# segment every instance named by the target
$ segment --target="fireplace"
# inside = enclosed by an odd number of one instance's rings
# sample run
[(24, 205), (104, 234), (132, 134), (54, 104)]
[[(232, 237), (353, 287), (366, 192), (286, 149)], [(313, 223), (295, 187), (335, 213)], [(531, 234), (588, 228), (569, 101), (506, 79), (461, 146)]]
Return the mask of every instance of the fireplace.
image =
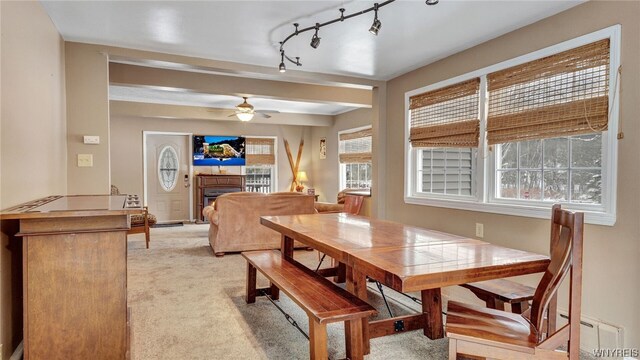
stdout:
[(226, 193), (237, 192), (240, 190), (236, 187), (231, 187), (233, 188), (209, 188), (204, 190), (203, 193), (203, 203), (205, 207), (213, 204), (217, 197)]
[(231, 192), (238, 192), (245, 191), (246, 183), (244, 175), (219, 175), (199, 174), (196, 176), (195, 199), (196, 206), (197, 222), (207, 222), (202, 213), (203, 208), (211, 204), (220, 195)]

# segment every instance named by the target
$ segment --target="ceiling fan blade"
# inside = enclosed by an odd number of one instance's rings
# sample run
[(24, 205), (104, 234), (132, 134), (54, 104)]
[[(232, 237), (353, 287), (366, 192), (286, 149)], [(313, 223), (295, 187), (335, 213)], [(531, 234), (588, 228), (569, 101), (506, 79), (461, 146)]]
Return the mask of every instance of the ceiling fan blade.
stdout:
[(280, 111), (276, 110), (256, 110), (256, 112), (265, 113), (280, 113)]
[(268, 119), (272, 116), (265, 113), (257, 111), (256, 113), (255, 111), (255, 115), (260, 116), (260, 117)]

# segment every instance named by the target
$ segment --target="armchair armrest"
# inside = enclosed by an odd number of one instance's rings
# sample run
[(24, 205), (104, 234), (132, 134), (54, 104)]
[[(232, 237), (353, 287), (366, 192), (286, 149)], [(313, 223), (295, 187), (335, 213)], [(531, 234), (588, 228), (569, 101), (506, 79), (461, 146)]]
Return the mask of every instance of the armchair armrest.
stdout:
[(319, 213), (323, 213), (342, 212), (344, 209), (344, 204), (331, 203), (321, 202), (315, 202), (314, 206), (317, 212)]

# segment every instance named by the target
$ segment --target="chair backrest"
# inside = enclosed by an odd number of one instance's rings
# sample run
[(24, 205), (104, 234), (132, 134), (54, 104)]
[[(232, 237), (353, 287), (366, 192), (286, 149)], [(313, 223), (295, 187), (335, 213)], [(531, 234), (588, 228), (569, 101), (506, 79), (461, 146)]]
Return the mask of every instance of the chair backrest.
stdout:
[(542, 342), (544, 315), (553, 297), (557, 291), (566, 275), (570, 272), (569, 321), (569, 341), (571, 353), (579, 347), (579, 336), (582, 278), (583, 219), (583, 214), (562, 210), (560, 205), (555, 204), (552, 209), (551, 228), (551, 261), (540, 282), (536, 289), (532, 303), (530, 318), (533, 325), (538, 331), (538, 342)]
[(344, 212), (356, 215), (359, 214), (363, 204), (364, 198), (364, 196), (354, 195), (346, 195), (344, 204), (344, 208), (343, 212)]

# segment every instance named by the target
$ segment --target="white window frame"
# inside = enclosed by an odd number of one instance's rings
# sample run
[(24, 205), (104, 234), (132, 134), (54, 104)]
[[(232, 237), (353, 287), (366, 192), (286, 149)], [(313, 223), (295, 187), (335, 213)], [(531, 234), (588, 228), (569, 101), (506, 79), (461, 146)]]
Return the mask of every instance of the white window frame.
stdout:
[[(342, 130), (338, 132), (337, 150), (338, 156), (338, 162), (339, 184), (339, 191), (346, 188), (346, 165), (339, 162), (339, 158), (340, 154), (340, 134), (351, 133), (368, 129), (372, 129), (371, 125), (364, 126), (348, 129)], [(373, 147), (373, 142), (372, 145)], [(372, 176), (373, 178), (373, 173)]]
[[(277, 192), (278, 186), (278, 136), (268, 136), (246, 135), (242, 135), (243, 137), (248, 138), (259, 138), (274, 139), (274, 157), (275, 163), (273, 166), (272, 175), (272, 179), (270, 188), (271, 192)], [(242, 171), (243, 175), (246, 175), (246, 168), (251, 166), (249, 165), (244, 165)]]
[[(562, 204), (568, 209), (584, 211), (586, 223), (613, 226), (616, 221), (617, 181), (617, 164), (618, 150), (617, 141), (619, 114), (619, 89), (620, 43), (621, 25), (616, 25), (490, 66), (405, 93), (405, 120), (404, 125), (405, 143), (405, 168), (404, 203), (483, 212), (548, 219), (552, 204), (548, 202), (525, 200), (496, 199), (496, 152), (490, 152), (486, 140), (486, 121), (488, 109), (487, 88), (487, 78), (488, 74), (568, 50), (604, 39), (610, 39), (609, 107), (610, 111), (608, 130), (602, 135), (602, 204), (596, 205), (573, 203)], [(438, 194), (419, 193), (417, 170), (419, 156), (418, 149), (412, 149), (409, 142), (410, 120), (409, 100), (412, 96), (465, 81), (480, 76), (480, 145), (477, 152), (475, 177), (476, 185), (476, 196), (466, 197)]]

